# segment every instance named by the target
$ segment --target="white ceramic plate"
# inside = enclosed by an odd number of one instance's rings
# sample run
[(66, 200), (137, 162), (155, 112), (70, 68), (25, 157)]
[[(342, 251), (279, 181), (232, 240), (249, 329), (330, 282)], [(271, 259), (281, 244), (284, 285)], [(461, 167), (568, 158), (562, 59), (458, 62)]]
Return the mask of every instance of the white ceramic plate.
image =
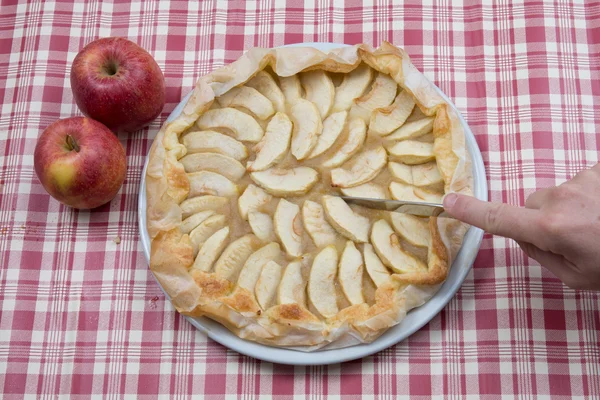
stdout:
[[(198, 318), (184, 317), (195, 327), (217, 342), (244, 355), (271, 362), (296, 365), (323, 365), (347, 361), (364, 357), (381, 351), (403, 340), (421, 328), (443, 309), (460, 287), (471, 268), (484, 235), (482, 230), (471, 227), (466, 233), (462, 247), (453, 263), (448, 276), (441, 288), (427, 303), (409, 312), (403, 321), (390, 329), (373, 342), (342, 349), (320, 351), (309, 353), (272, 347), (241, 339), (220, 324), (207, 318)], [(475, 197), (487, 201), (487, 185), (483, 161), (473, 134), (459, 112), (459, 116), (464, 128), (468, 150), (472, 158)], [(141, 178), (139, 196), (139, 227), (144, 253), (149, 263), (150, 253), (150, 241), (146, 228), (146, 195), (145, 180), (147, 160)], [(345, 45), (331, 43), (306, 43), (291, 45), (295, 47), (311, 46), (325, 52)], [(178, 116), (191, 95), (190, 92), (173, 111), (167, 121), (171, 121)], [(450, 100), (438, 89), (441, 95), (454, 108)]]

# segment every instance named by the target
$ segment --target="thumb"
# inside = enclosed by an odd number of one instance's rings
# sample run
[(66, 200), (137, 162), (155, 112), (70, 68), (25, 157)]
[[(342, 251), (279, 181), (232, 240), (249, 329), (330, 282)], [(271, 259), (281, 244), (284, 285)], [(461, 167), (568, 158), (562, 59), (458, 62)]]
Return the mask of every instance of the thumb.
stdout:
[(512, 206), (502, 203), (494, 203), (482, 201), (471, 196), (467, 196), (454, 193), (450, 193), (444, 197), (444, 209), (452, 216), (466, 223), (480, 228), (490, 233), (530, 243), (536, 243), (539, 236), (539, 230), (537, 221), (538, 217), (538, 210), (528, 209)]

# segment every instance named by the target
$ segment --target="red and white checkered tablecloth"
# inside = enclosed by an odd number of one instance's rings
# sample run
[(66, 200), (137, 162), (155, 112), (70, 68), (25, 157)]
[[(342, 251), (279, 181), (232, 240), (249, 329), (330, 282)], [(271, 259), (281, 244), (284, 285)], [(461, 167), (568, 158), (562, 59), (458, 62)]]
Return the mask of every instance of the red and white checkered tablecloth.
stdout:
[[(377, 0), (367, 7), (358, 1), (204, 1), (200, 2), (172, 1), (0, 1), (0, 394), (7, 399), (65, 396), (104, 398), (169, 398), (205, 395), (208, 399), (272, 397), (277, 399), (334, 398), (458, 397), (477, 398), (600, 398), (600, 303), (598, 293), (572, 291), (535, 263), (527, 259), (512, 241), (486, 235), (473, 269), (453, 301), (425, 327), (405, 341), (374, 356), (339, 365), (312, 367), (293, 367), (271, 364), (244, 357), (207, 339), (173, 310), (151, 275), (142, 252), (137, 223), (137, 193), (146, 153), (162, 122), (200, 76), (235, 59), (252, 46), (270, 47), (297, 42), (379, 43), (384, 39), (407, 49), (415, 64), (453, 100), (474, 131), (485, 161), (492, 200), (520, 204), (534, 190), (563, 182), (581, 169), (597, 163), (600, 150), (600, 1), (532, 1), (517, 5), (508, 0), (490, 2), (437, 0), (399, 4)], [(127, 151), (129, 167), (123, 188), (110, 204), (92, 212), (68, 209), (49, 197), (35, 176), (32, 157), (37, 136), (54, 120), (79, 114), (69, 84), (70, 64), (79, 50), (95, 38), (114, 35), (128, 37), (152, 53), (166, 75), (168, 102), (160, 118), (141, 132), (120, 138)]]

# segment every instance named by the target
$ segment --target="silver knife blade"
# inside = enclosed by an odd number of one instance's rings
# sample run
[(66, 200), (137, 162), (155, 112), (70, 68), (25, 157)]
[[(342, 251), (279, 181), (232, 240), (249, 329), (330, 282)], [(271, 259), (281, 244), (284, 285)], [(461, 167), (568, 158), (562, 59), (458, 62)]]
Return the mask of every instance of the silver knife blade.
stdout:
[(367, 208), (387, 211), (404, 213), (424, 217), (431, 217), (431, 216), (452, 218), (444, 209), (442, 204), (436, 203), (406, 201), (379, 199), (366, 198), (346, 196), (339, 196), (348, 203), (362, 206)]

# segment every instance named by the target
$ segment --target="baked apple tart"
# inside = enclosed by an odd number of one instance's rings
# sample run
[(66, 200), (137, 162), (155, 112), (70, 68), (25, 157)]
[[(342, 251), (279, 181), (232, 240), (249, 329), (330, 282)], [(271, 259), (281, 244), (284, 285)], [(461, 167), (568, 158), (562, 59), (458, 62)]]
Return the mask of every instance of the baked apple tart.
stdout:
[(441, 218), (423, 218), (350, 206), (339, 195), (373, 198), (439, 202), (448, 191), (471, 194), (472, 176), (463, 129), (456, 112), (412, 64), (404, 51), (386, 42), (375, 51), (366, 45), (340, 48), (327, 54), (312, 48), (252, 49), (233, 63), (200, 78), (181, 115), (163, 126), (152, 145), (147, 173), (147, 222), (151, 243), (150, 268), (180, 313), (194, 317), (206, 316), (222, 324), (242, 338), (266, 344), (307, 350), (348, 346), (372, 341), (402, 320), (409, 310), (429, 300), (444, 280), (466, 230), (464, 224)]

